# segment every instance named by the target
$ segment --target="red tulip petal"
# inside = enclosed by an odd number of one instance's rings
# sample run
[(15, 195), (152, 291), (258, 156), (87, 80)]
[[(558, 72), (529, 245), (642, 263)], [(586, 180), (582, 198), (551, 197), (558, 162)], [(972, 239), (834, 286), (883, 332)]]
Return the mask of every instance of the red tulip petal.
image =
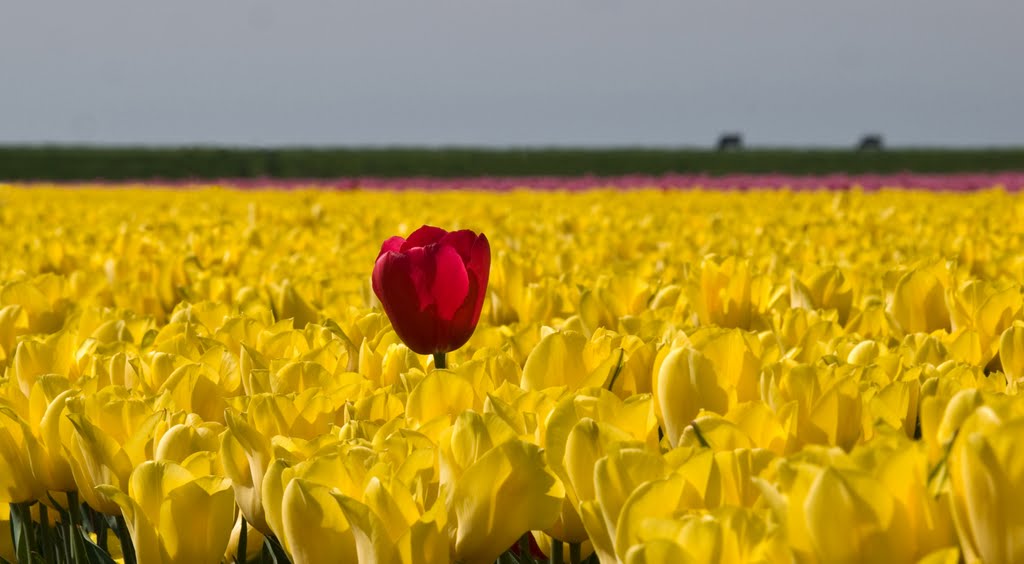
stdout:
[(481, 234), (474, 242), (470, 252), (469, 257), (466, 263), (467, 269), (473, 273), (476, 277), (482, 293), (485, 291), (488, 281), (491, 258), (489, 242), (485, 235)]
[(435, 246), (434, 263), (436, 267), (432, 287), (432, 292), (438, 315), (441, 319), (451, 320), (455, 313), (466, 300), (469, 289), (469, 280), (465, 265), (459, 254), (453, 247), (445, 246)]
[(469, 263), (472, 249), (478, 238), (477, 234), (469, 230), (461, 230), (450, 232), (443, 237), (439, 242), (441, 245), (454, 247), (465, 263)]
[(479, 320), (488, 285), (490, 262), (490, 251), (488, 239), (482, 233), (474, 244), (467, 267), (474, 281), (474, 299), (466, 301), (473, 302), (472, 314), (468, 321), (470, 326), (475, 327)]
[(430, 313), (422, 311), (430, 305), (424, 306), (413, 278), (413, 264), (409, 256), (401, 253), (390, 252), (381, 256), (376, 262), (372, 278), (373, 289), (398, 335), (411, 349), (420, 354), (431, 354), (437, 347), (437, 329)]
[[(448, 325), (452, 328), (448, 335), (448, 343), (452, 350), (459, 348), (465, 344), (472, 335), (478, 321), (482, 304), (482, 300), (467, 299), (456, 312)], [(468, 295), (473, 296), (482, 295), (475, 279), (471, 277), (469, 281)]]
[(382, 244), (381, 249), (378, 255), (378, 258), (386, 252), (399, 252), (403, 244), (405, 243), (405, 239), (399, 236), (395, 236), (388, 239)]
[(389, 252), (380, 256), (376, 261), (372, 276), (372, 286), (375, 293), (386, 309), (406, 310), (410, 301), (415, 305), (415, 311), (419, 310), (415, 289), (412, 282), (411, 271), (411, 260), (405, 255), (394, 252)]
[(409, 276), (415, 289), (415, 293), (418, 299), (418, 308), (421, 312), (435, 302), (433, 291), (437, 268), (435, 255), (437, 250), (435, 246), (419, 247), (410, 248), (404, 254), (410, 259), (410, 269)]
[(448, 232), (445, 230), (434, 226), (424, 225), (412, 233), (402, 245), (400, 250), (404, 252), (412, 248), (420, 247), (424, 247), (430, 244), (435, 243), (442, 239)]

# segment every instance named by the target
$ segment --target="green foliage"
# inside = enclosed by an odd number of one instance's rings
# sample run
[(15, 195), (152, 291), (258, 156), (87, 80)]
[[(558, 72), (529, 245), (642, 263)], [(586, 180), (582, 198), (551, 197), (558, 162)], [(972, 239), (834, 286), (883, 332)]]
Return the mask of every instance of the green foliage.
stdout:
[(793, 174), (918, 172), (922, 173), (983, 172), (1024, 170), (1024, 149), (904, 149), (879, 151), (762, 149), (722, 152), (694, 149), (479, 149), (457, 148), (430, 149), (414, 148), (344, 149), (104, 148), (49, 146), (19, 147), (0, 147), (0, 180), (104, 180), (149, 179), (284, 178), (391, 177), (414, 176), (451, 177), (489, 175), (508, 176), (553, 175), (557, 176), (689, 173), (723, 174), (732, 173), (776, 173)]

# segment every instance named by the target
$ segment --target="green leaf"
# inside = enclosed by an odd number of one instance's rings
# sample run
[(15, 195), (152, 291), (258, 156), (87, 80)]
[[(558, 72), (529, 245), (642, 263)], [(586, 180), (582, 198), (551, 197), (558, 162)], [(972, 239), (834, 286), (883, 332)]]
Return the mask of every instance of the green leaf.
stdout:
[(240, 564), (246, 564), (248, 560), (247, 548), (248, 538), (247, 532), (248, 526), (247, 522), (244, 516), (242, 516), (241, 520), (239, 540), (237, 546), (236, 560)]
[(269, 536), (265, 538), (263, 554), (262, 560), (274, 564), (290, 564), (290, 560), (284, 551), (282, 547), (275, 537)]
[(145, 350), (149, 348), (155, 341), (158, 334), (158, 331), (154, 329), (149, 329), (143, 336), (140, 345), (140, 349)]
[(88, 554), (85, 545), (86, 534), (82, 526), (81, 521), (82, 514), (76, 491), (67, 493), (69, 505), (68, 513), (71, 519), (70, 525), (71, 545), (71, 553), (73, 561), (77, 563), (82, 562), (88, 562)]
[(125, 521), (122, 515), (117, 515), (113, 520), (111, 528), (115, 533), (119, 540), (125, 564), (136, 564), (137, 559), (133, 542)]
[(43, 553), (43, 560), (49, 562), (57, 562), (56, 547), (56, 540), (49, 522), (48, 510), (46, 504), (40, 504), (39, 510), (40, 520), (40, 528), (39, 532), (40, 542), (40, 547)]
[(497, 560), (496, 564), (520, 564), (520, 560), (510, 551), (506, 551), (499, 556)]
[(87, 556), (87, 560), (88, 564), (117, 564), (110, 555), (90, 539), (86, 538), (85, 540), (85, 549)]
[(10, 516), (13, 538), (18, 564), (32, 564), (31, 529), (33, 525), (30, 511), (25, 504), (10, 504)]

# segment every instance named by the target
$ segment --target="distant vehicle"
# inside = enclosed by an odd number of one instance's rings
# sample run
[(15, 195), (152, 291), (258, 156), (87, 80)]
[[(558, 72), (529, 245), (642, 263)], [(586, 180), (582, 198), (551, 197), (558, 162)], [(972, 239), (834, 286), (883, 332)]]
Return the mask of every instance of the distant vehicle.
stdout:
[(858, 151), (880, 151), (884, 148), (882, 136), (877, 134), (870, 134), (862, 137), (857, 147)]
[(724, 133), (718, 138), (717, 149), (719, 151), (734, 151), (741, 150), (743, 147), (742, 135), (738, 133)]

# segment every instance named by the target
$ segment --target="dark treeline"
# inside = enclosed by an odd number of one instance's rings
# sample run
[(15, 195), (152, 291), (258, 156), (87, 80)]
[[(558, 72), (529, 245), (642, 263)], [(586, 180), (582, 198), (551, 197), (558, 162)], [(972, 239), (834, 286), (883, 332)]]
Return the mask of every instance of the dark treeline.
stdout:
[(308, 178), (430, 176), (434, 177), (555, 175), (562, 176), (588, 174), (599, 175), (698, 173), (716, 175), (732, 173), (773, 173), (796, 174), (926, 172), (930, 173), (1024, 171), (1024, 149), (906, 149), (871, 151), (834, 150), (758, 149), (722, 152), (694, 149), (431, 149), (409, 148), (353, 149), (113, 148), (43, 146), (31, 147), (0, 146), (0, 180), (115, 180), (247, 178)]

